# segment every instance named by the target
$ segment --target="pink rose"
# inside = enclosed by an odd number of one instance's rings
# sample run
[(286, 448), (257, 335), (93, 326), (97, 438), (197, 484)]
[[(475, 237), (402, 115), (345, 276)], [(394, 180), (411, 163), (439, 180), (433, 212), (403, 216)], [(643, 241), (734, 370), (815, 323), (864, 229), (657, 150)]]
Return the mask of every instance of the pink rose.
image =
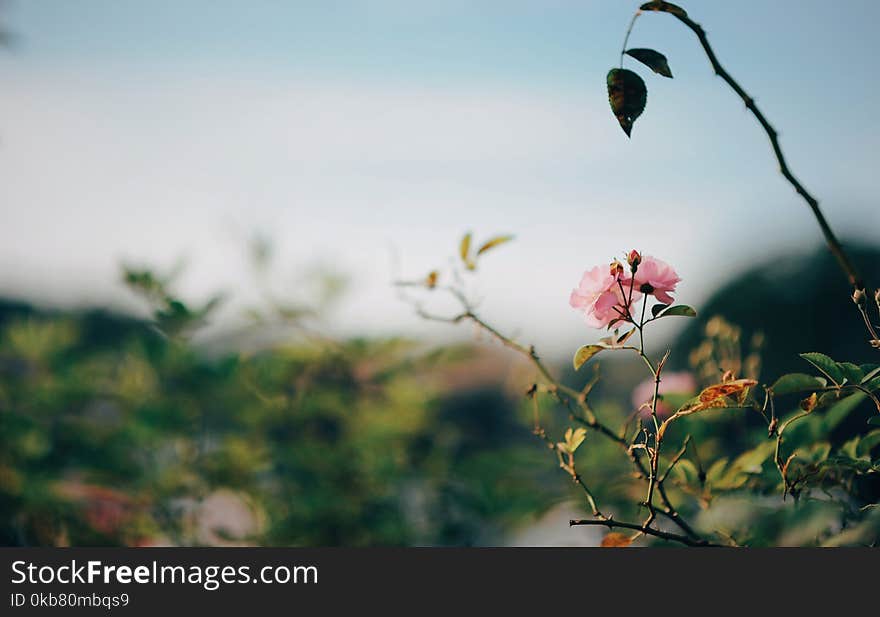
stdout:
[[(572, 291), (570, 298), (570, 305), (574, 308), (584, 311), (586, 321), (591, 327), (600, 328), (608, 327), (616, 321), (620, 320), (627, 314), (626, 303), (619, 284), (620, 269), (606, 266), (597, 266), (585, 272), (578, 287)], [(642, 296), (634, 289), (632, 296), (633, 305)]]
[[(659, 395), (670, 394), (689, 395), (695, 393), (697, 386), (696, 382), (692, 374), (688, 372), (671, 372), (663, 374), (659, 388)], [(633, 391), (632, 398), (633, 404), (643, 417), (650, 417), (650, 405), (653, 397), (654, 383), (653, 377), (641, 382)], [(657, 405), (657, 414), (661, 417), (669, 415), (672, 411), (671, 407), (660, 399)]]
[[(663, 261), (647, 255), (641, 255), (634, 278), (633, 286), (635, 290), (654, 295), (659, 301), (665, 304), (670, 304), (675, 300), (668, 294), (674, 291), (677, 283), (681, 280), (675, 271), (670, 265)], [(630, 278), (623, 281), (624, 289), (630, 284)]]

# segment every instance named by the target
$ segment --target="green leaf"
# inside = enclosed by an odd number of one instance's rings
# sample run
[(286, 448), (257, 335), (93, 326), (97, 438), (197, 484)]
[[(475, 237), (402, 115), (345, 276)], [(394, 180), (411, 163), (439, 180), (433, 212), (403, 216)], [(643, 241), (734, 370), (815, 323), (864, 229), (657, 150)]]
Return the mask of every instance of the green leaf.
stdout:
[(500, 245), (510, 241), (513, 239), (513, 235), (507, 235), (503, 236), (497, 236), (492, 238), (481, 245), (477, 252), (478, 256)]
[(783, 395), (796, 392), (811, 391), (823, 388), (826, 383), (824, 379), (802, 373), (792, 373), (781, 376), (770, 388), (775, 395)]
[(684, 18), (688, 17), (686, 11), (682, 8), (672, 3), (659, 0), (657, 0), (645, 3), (639, 8), (644, 11), (652, 11), (665, 12)]
[(880, 426), (880, 415), (874, 415), (869, 418), (867, 422), (870, 425), (876, 426)]
[(731, 468), (744, 473), (754, 474), (761, 473), (763, 464), (775, 449), (775, 442), (771, 441), (765, 441), (755, 448), (745, 452), (735, 459), (731, 465)]
[(731, 469), (722, 477), (717, 480), (713, 483), (713, 488), (717, 490), (727, 491), (739, 488), (748, 481), (749, 475), (734, 469)]
[(581, 443), (584, 441), (586, 433), (586, 428), (580, 427), (573, 431), (570, 427), (566, 433), (566, 442), (571, 453), (574, 453)]
[(666, 57), (662, 54), (652, 49), (640, 48), (634, 48), (626, 51), (625, 53), (630, 56), (649, 67), (656, 73), (668, 78), (672, 78), (673, 76)]
[(842, 421), (865, 400), (866, 396), (863, 392), (857, 392), (843, 398), (831, 405), (824, 415), (824, 428), (829, 431), (836, 427)]
[(870, 456), (871, 450), (879, 444), (880, 444), (880, 430), (872, 430), (861, 438), (857, 445), (856, 452), (860, 457)]
[(863, 459), (859, 459), (847, 456), (836, 455), (836, 456), (829, 457), (824, 466), (839, 467), (849, 469), (862, 473), (870, 471), (873, 466), (870, 461)]
[(842, 368), (833, 360), (829, 357), (821, 353), (814, 352), (800, 354), (800, 357), (809, 362), (831, 380), (834, 384), (838, 386), (842, 385), (846, 377)]
[(827, 460), (831, 450), (831, 445), (827, 442), (820, 442), (810, 446), (810, 448), (805, 451), (799, 451), (798, 454), (806, 463), (817, 465)]
[(675, 316), (696, 317), (697, 315), (696, 311), (691, 307), (686, 305), (675, 305), (664, 310), (660, 313), (658, 318), (670, 316)]
[(706, 473), (707, 482), (711, 484), (720, 480), (726, 467), (728, 460), (727, 458), (722, 458), (715, 461), (709, 468)]
[(673, 470), (684, 483), (691, 486), (696, 486), (699, 482), (699, 475), (698, 470), (695, 464), (689, 460), (683, 458), (678, 462)]
[(863, 385), (869, 382), (876, 377), (880, 376), (880, 366), (870, 365), (862, 365), (860, 368), (865, 374), (860, 383)]
[(840, 362), (838, 365), (846, 377), (847, 383), (860, 384), (864, 377), (864, 373), (859, 366), (849, 362)]
[(840, 451), (841, 452), (851, 459), (858, 459), (859, 457), (857, 453), (858, 446), (860, 441), (860, 436), (856, 436), (846, 442), (841, 446)]
[(593, 345), (585, 345), (579, 348), (574, 355), (573, 360), (573, 366), (576, 371), (591, 358), (605, 348), (599, 345), (591, 344)]
[(641, 115), (645, 108), (647, 97), (647, 88), (639, 75), (629, 70), (616, 68), (609, 71), (607, 78), (607, 83), (610, 106), (621, 127), (628, 137), (631, 135), (632, 126), (637, 118)]
[(661, 312), (671, 306), (667, 304), (654, 304), (651, 309), (652, 316), (655, 317)]

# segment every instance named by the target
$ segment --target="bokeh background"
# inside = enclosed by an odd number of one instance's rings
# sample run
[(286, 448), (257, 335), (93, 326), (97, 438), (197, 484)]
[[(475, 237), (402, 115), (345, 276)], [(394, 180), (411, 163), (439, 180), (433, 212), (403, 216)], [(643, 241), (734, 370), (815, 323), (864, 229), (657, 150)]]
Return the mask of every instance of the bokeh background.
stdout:
[[(481, 262), (476, 284), (482, 317), (538, 349), (564, 371), (575, 348), (598, 337), (566, 303), (583, 270), (634, 247), (672, 262), (683, 279), (677, 297), (698, 309), (701, 319), (659, 327), (653, 347), (675, 346), (674, 364), (684, 371), (713, 314), (741, 327), (743, 345), (763, 332), (763, 377), (799, 368), (796, 352), (815, 350), (853, 362), (872, 360), (842, 277), (823, 250), (816, 223), (777, 170), (765, 137), (741, 103), (712, 73), (692, 34), (664, 15), (641, 17), (629, 44), (666, 53), (676, 79), (645, 74), (649, 102), (629, 141), (608, 110), (604, 73), (618, 62), (622, 37), (637, 3), (603, 1), (417, 2), (174, 2), (21, 0), (0, 5), (5, 47), (0, 54), (0, 208), (0, 541), (5, 544), (213, 544), (527, 544), (596, 542), (589, 531), (567, 529), (567, 517), (583, 507), (530, 432), (520, 398), (530, 370), (466, 328), (422, 321), (392, 283), (448, 265), (465, 230), (481, 238), (507, 232), (517, 237)], [(755, 98), (779, 130), (793, 170), (817, 196), (869, 279), (880, 280), (877, 248), (880, 211), (874, 202), (878, 92), (871, 42), (880, 11), (875, 2), (702, 2), (685, 8), (706, 28), (721, 61)], [(628, 414), (636, 368), (622, 362), (598, 392), (610, 413)]]

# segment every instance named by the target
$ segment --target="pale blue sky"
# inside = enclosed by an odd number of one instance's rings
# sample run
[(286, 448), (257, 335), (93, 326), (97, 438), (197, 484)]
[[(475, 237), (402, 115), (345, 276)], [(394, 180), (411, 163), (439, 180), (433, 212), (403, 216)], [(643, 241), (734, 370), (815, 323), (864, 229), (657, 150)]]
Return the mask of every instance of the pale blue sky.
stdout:
[[(629, 45), (655, 48), (667, 54), (676, 79), (665, 80), (639, 68), (649, 86), (648, 107), (627, 141), (608, 110), (604, 74), (617, 63), (623, 33), (637, 2), (548, 0), (405, 2), (396, 0), (303, 2), (18, 0), (4, 4), (3, 23), (19, 37), (19, 44), (0, 58), (0, 186), (4, 197), (0, 244), (0, 292), (25, 294), (59, 303), (126, 302), (115, 273), (121, 260), (168, 264), (184, 256), (190, 265), (181, 283), (197, 295), (221, 288), (243, 297), (252, 294), (242, 256), (242, 240), (257, 229), (274, 237), (287, 272), (315, 259), (333, 263), (353, 276), (352, 295), (333, 319), (345, 331), (418, 333), (426, 330), (390, 290), (392, 252), (399, 254), (405, 272), (420, 275), (451, 254), (462, 231), (515, 233), (518, 241), (487, 259), (480, 284), (487, 317), (560, 351), (594, 336), (567, 306), (567, 295), (583, 269), (634, 246), (672, 262), (684, 279), (679, 299), (697, 305), (713, 286), (760, 256), (816, 245), (820, 237), (801, 202), (777, 175), (764, 135), (725, 85), (713, 76), (694, 36), (669, 16), (648, 14), (640, 18)], [(794, 171), (821, 199), (833, 224), (858, 237), (877, 240), (880, 217), (874, 198), (880, 100), (873, 43), (880, 6), (870, 1), (703, 1), (682, 3), (705, 28), (721, 60), (778, 125)]]

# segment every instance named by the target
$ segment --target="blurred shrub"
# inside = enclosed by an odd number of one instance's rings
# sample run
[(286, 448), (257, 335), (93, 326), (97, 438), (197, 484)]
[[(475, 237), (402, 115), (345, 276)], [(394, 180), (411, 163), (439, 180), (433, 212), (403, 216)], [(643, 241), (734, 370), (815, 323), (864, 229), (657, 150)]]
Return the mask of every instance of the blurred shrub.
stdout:
[[(208, 355), (187, 336), (209, 316), (217, 300), (195, 310), (168, 291), (168, 282), (146, 271), (127, 271), (126, 282), (149, 299), (155, 318), (149, 322), (97, 311), (78, 314), (43, 313), (20, 303), (0, 305), (0, 543), (7, 545), (193, 544), (244, 543), (282, 545), (466, 544), (499, 542), (506, 526), (543, 507), (561, 491), (552, 468), (532, 463), (544, 460), (507, 397), (491, 384), (447, 395), (442, 375), (473, 360), (473, 349), (424, 350), (402, 340), (332, 340), (314, 336), (280, 337), (247, 353), (234, 350)], [(263, 315), (252, 339), (277, 337)]]

